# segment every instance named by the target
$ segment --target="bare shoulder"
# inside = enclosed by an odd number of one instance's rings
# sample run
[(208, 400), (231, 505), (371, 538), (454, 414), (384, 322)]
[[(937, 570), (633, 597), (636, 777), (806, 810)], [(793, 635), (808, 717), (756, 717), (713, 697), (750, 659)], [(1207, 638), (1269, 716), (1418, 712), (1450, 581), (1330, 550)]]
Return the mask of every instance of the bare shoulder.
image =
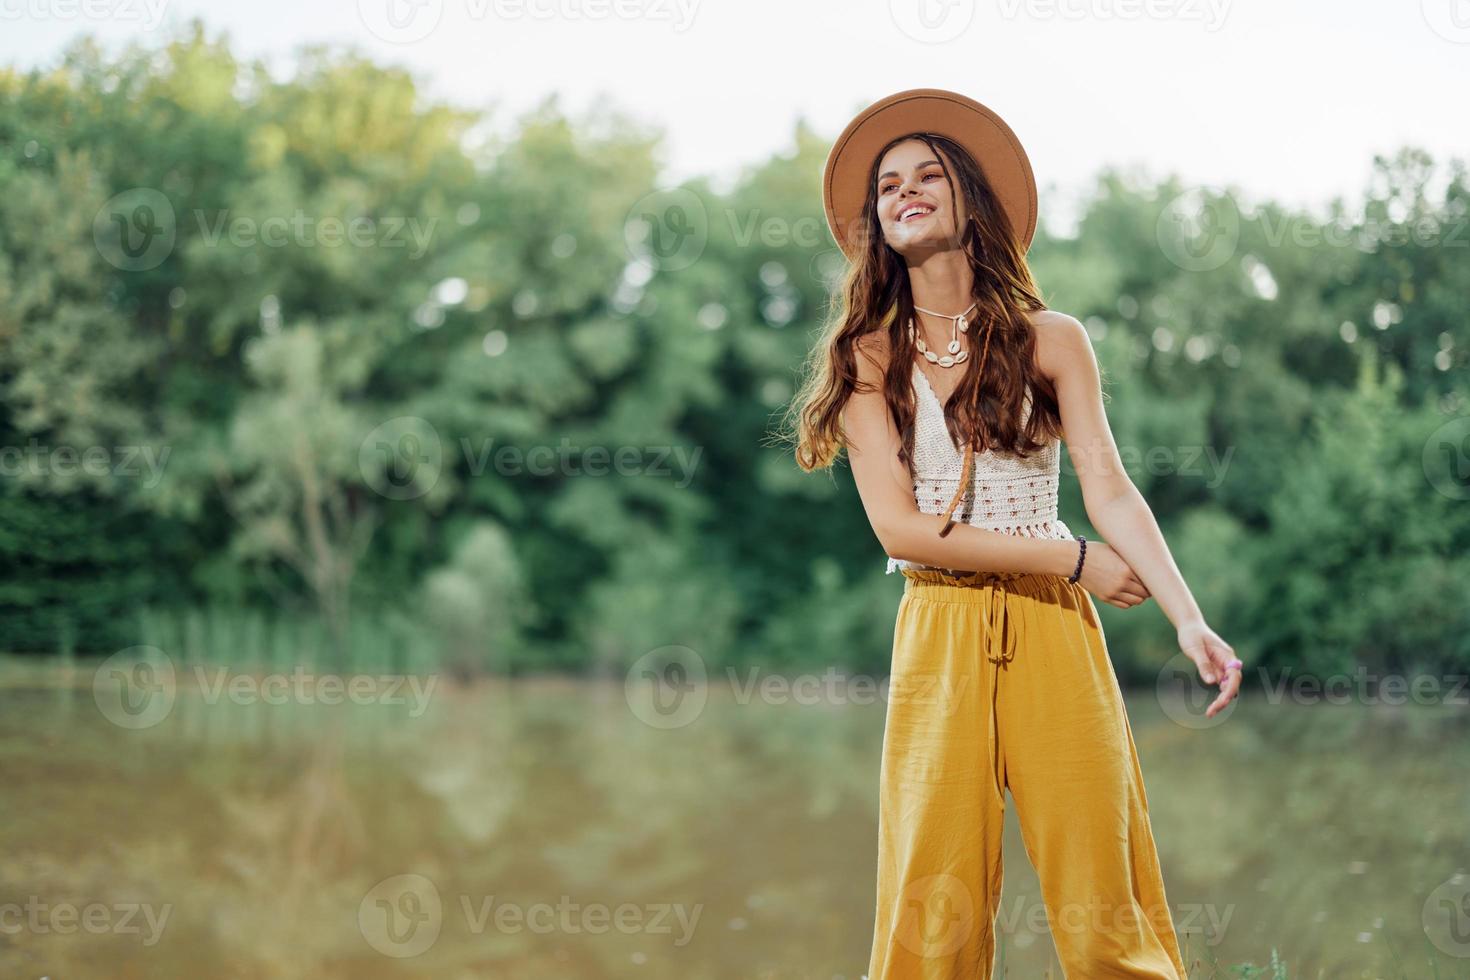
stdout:
[(878, 386), (880, 391), (886, 373), (891, 355), (888, 337), (884, 331), (873, 331), (858, 338), (854, 345), (858, 354), (856, 368), (859, 381), (864, 383)]
[(855, 345), (859, 352), (876, 359), (885, 365), (890, 354), (888, 337), (885, 331), (875, 330), (856, 338)]
[(1037, 340), (1036, 359), (1039, 368), (1048, 379), (1054, 382), (1067, 372), (1069, 366), (1093, 363), (1094, 355), (1091, 339), (1084, 325), (1076, 317), (1054, 310), (1043, 310), (1030, 313), (1029, 318), (1035, 330)]

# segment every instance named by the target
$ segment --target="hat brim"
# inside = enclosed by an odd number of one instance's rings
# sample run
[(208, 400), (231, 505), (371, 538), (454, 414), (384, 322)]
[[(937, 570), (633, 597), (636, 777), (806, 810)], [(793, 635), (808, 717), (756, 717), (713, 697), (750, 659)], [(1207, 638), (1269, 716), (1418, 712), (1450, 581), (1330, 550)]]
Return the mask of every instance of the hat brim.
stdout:
[(880, 100), (858, 114), (836, 140), (823, 169), (824, 208), (829, 229), (843, 252), (851, 259), (866, 225), (862, 211), (867, 196), (869, 175), (877, 153), (894, 138), (912, 132), (935, 133), (953, 139), (973, 155), (1006, 214), (1023, 253), (1031, 243), (1037, 224), (1037, 187), (1029, 159), (1011, 127), (989, 108), (954, 91), (927, 88), (902, 91)]

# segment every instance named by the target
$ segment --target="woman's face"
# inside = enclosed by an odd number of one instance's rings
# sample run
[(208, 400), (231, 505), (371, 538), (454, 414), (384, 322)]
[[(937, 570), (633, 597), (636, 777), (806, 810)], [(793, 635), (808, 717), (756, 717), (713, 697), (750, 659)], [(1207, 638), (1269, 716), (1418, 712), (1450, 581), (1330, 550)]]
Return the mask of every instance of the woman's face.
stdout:
[(934, 150), (919, 139), (910, 139), (894, 146), (880, 159), (877, 182), (877, 215), (886, 242), (902, 255), (920, 251), (955, 247), (959, 240), (958, 216), (951, 202), (953, 193), (964, 206), (963, 195), (952, 189), (951, 183)]

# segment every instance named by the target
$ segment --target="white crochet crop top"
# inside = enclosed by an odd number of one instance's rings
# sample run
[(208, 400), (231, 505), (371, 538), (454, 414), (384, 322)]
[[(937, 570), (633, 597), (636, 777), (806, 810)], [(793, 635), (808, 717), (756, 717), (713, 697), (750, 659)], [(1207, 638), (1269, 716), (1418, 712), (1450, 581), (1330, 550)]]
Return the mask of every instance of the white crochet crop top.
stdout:
[[(1035, 537), (1074, 540), (1072, 533), (1057, 515), (1060, 444), (1055, 438), (1046, 447), (1024, 459), (1013, 453), (990, 450), (975, 453), (970, 491), (961, 497), (952, 516), (957, 523), (966, 523), (989, 530)], [(917, 362), (913, 366), (916, 401), (915, 433), (912, 464), (915, 498), (920, 511), (940, 516), (958, 487), (963, 465), (963, 453), (957, 449), (945, 425), (942, 404)], [(934, 567), (889, 557), (887, 573), (903, 568), (930, 568)], [(1030, 416), (1031, 399), (1029, 391), (1025, 397), (1023, 421)]]

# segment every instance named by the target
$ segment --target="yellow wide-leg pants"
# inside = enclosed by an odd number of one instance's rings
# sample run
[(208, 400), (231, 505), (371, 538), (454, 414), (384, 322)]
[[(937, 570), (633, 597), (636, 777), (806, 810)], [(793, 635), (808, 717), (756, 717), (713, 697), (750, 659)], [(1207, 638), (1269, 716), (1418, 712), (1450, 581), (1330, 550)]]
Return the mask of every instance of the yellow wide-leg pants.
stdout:
[(1066, 976), (1078, 980), (1186, 977), (1161, 875), (1137, 752), (1091, 594), (1060, 576), (1016, 573), (958, 573), (905, 567), (905, 589), (897, 614), (881, 767), (876, 927), (867, 980), (973, 980), (992, 977), (1002, 877), (1002, 828), (1007, 787), (1013, 797), (1027, 853), (1038, 874), (1048, 927)]

